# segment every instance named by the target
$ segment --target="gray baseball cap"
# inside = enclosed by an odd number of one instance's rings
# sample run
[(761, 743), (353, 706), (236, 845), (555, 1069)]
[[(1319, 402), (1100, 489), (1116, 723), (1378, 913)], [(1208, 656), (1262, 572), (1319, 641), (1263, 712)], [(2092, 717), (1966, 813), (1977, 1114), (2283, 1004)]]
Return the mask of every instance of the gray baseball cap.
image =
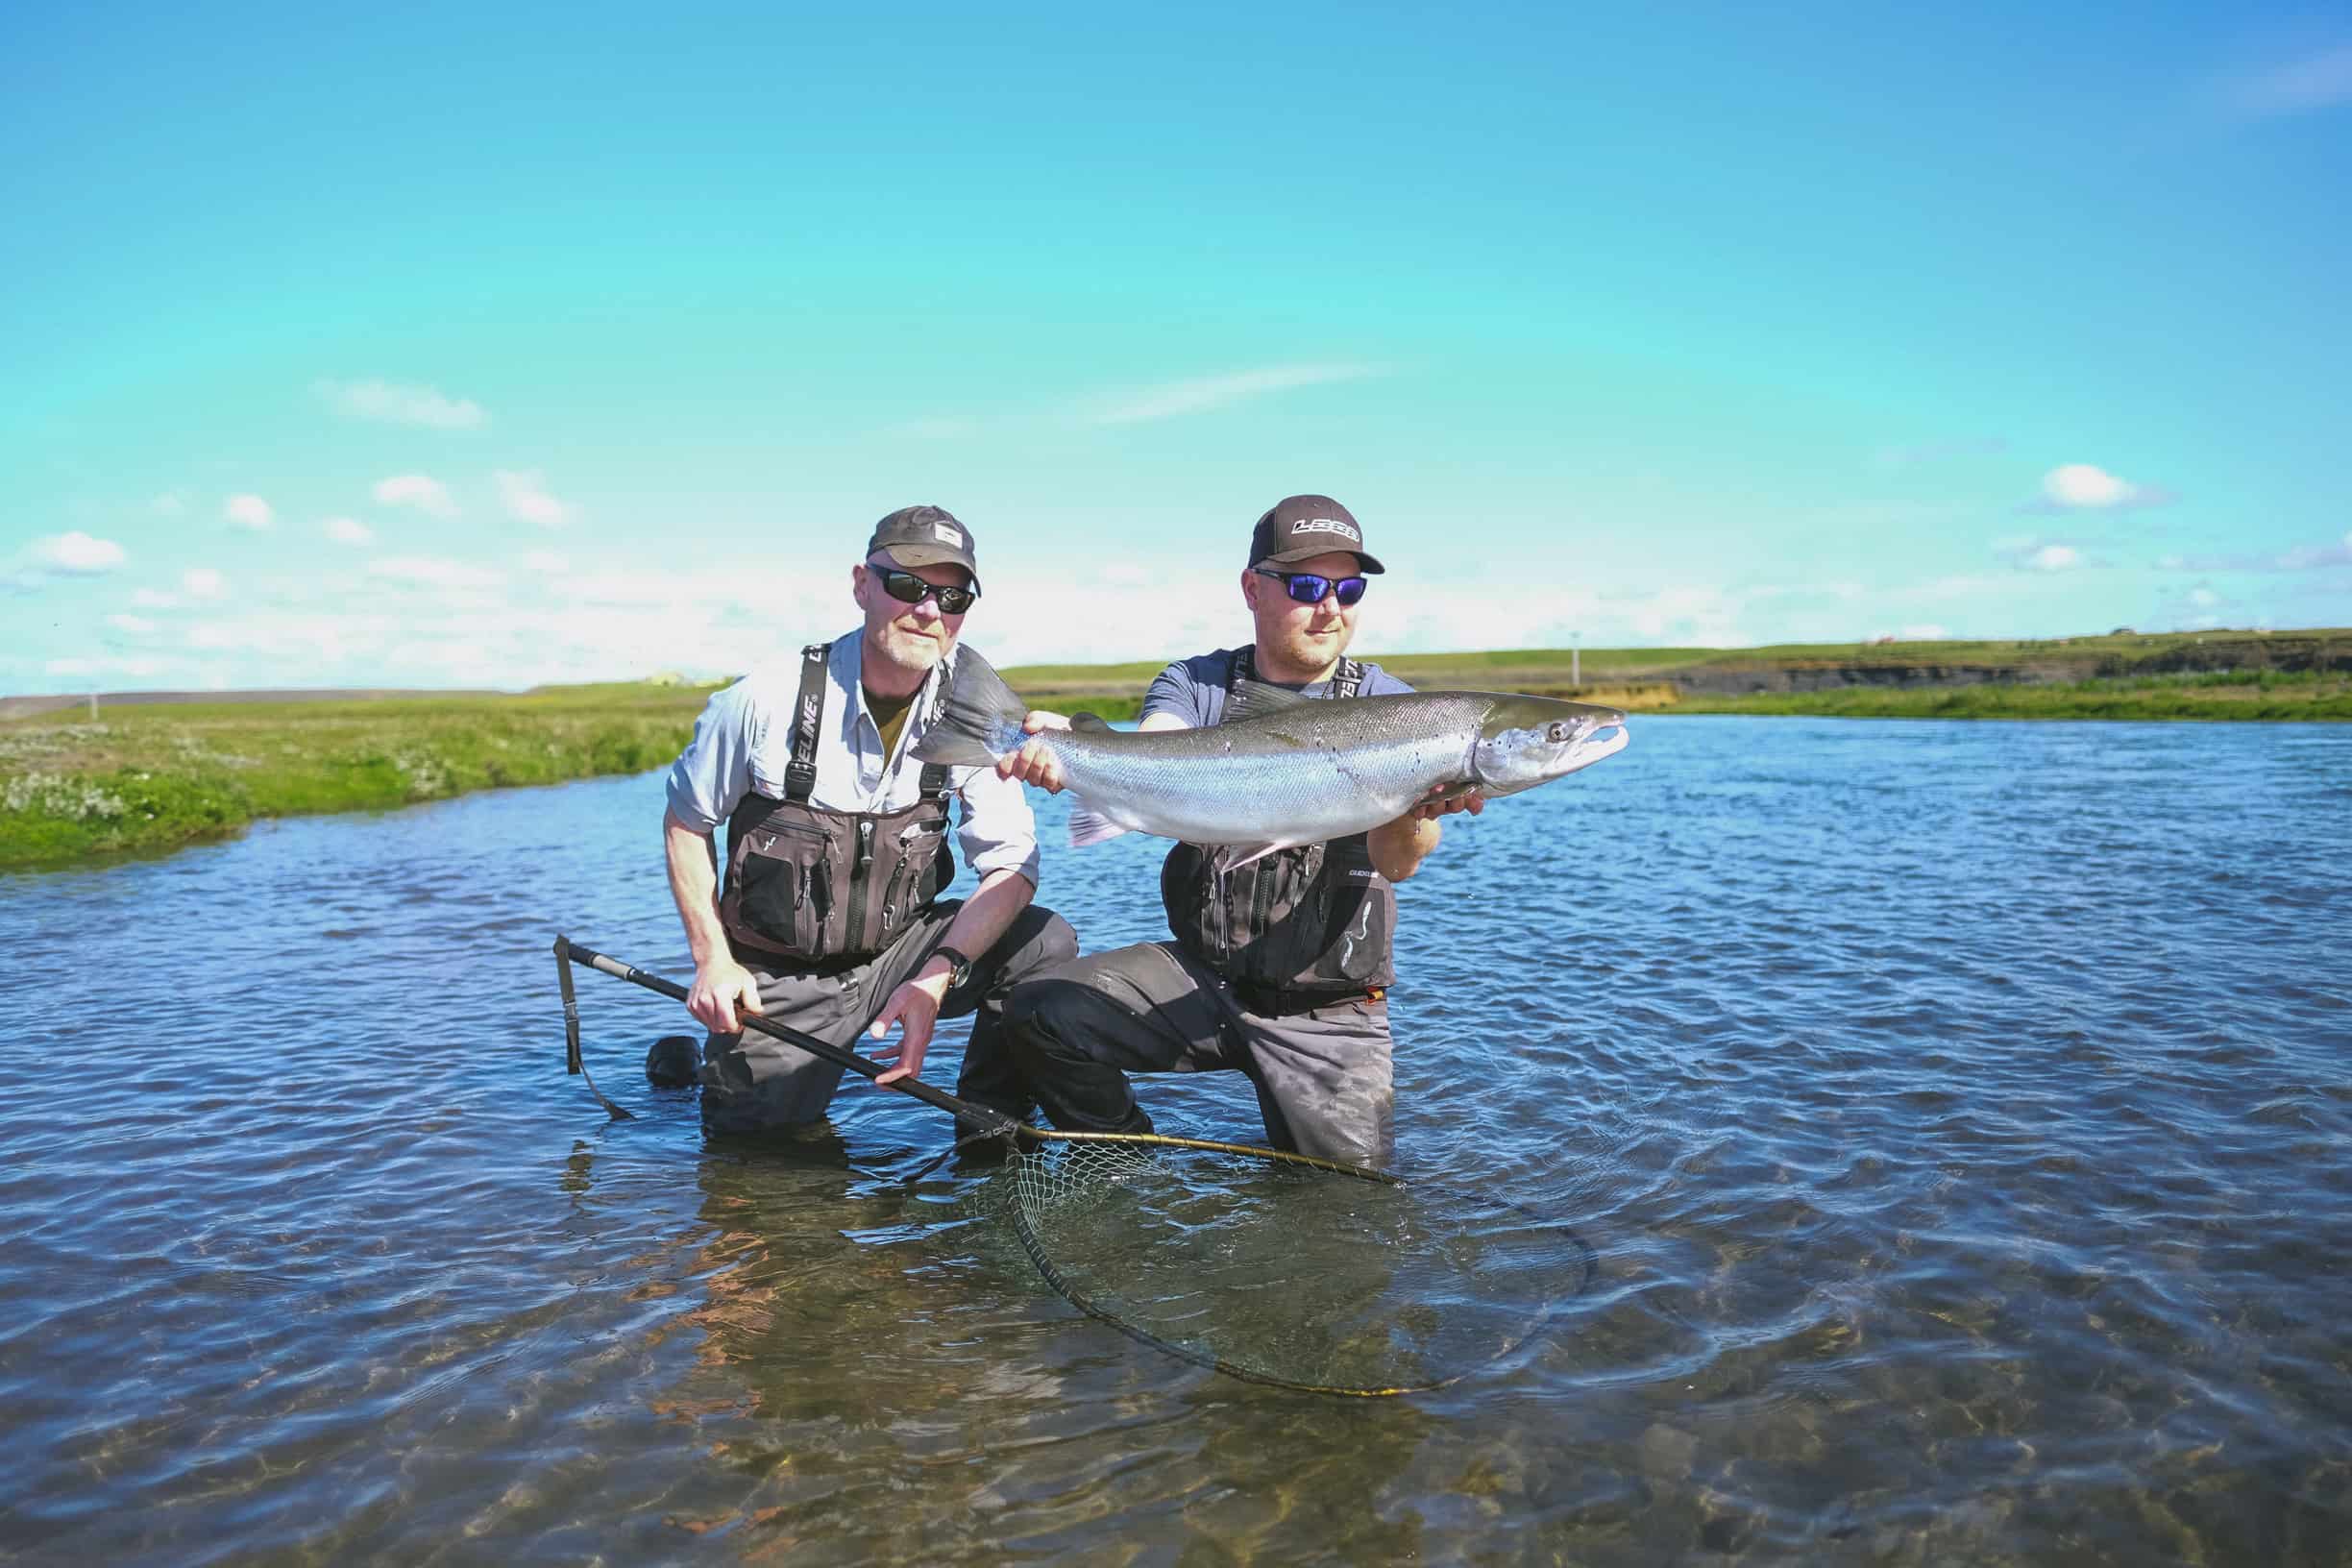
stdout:
[(1286, 497), (1262, 515), (1254, 528), (1249, 565), (1300, 560), (1334, 551), (1353, 552), (1357, 557), (1360, 573), (1381, 574), (1385, 568), (1363, 549), (1362, 528), (1345, 507), (1328, 496), (1308, 494)]
[(973, 536), (968, 528), (944, 508), (932, 505), (914, 505), (892, 512), (877, 523), (868, 543), (867, 554), (885, 553), (901, 568), (941, 564), (956, 564), (970, 574), (972, 589), (979, 591)]

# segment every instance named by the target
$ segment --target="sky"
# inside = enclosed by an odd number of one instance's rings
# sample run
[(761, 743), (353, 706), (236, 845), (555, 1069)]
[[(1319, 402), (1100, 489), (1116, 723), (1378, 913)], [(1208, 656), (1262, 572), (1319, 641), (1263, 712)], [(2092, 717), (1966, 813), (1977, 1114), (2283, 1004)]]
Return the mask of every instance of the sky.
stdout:
[(1983, 637), (2352, 624), (2352, 12), (2251, 6), (1990, 4), (1972, 7), (1189, 8), (694, 7), (16, 7), (0, 20), (0, 693), (353, 686), (482, 687), (741, 672), (854, 625), (848, 575), (876, 518), (916, 502), (948, 506), (977, 536), (984, 593), (964, 636), (999, 663), (1165, 659), (1247, 639), (1237, 581), (1253, 519), (1286, 493), (1338, 497), (1389, 570), (1367, 598), (1358, 652)]

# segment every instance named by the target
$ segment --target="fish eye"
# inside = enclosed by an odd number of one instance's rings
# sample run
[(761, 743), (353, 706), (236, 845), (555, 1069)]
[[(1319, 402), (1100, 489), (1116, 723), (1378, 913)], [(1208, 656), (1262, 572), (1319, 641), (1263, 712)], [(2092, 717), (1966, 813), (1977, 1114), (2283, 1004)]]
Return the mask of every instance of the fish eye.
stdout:
[(1548, 727), (1548, 739), (1555, 744), (1567, 742), (1571, 736), (1571, 728), (1565, 722), (1554, 721)]

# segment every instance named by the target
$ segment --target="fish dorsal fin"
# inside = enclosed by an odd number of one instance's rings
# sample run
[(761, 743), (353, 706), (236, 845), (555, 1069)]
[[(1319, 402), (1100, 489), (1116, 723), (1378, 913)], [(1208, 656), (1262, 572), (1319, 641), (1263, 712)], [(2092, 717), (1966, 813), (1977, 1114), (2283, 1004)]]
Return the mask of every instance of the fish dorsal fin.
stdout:
[(1236, 683), (1229, 694), (1224, 717), (1227, 722), (1262, 717), (1293, 710), (1312, 700), (1300, 692), (1258, 680), (1243, 680)]
[(1080, 711), (1069, 716), (1069, 727), (1075, 731), (1086, 731), (1104, 732), (1110, 729), (1109, 723), (1094, 713)]

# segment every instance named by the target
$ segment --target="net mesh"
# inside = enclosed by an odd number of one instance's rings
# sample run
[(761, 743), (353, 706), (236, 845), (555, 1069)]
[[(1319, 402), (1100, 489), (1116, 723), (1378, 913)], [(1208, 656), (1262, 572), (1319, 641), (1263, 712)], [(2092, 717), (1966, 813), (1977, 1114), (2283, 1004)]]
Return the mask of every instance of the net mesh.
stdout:
[(1132, 1336), (1191, 1362), (1250, 1381), (1325, 1393), (1389, 1394), (1442, 1387), (1509, 1354), (1542, 1329), (1560, 1305), (1582, 1289), (1596, 1266), (1592, 1252), (1569, 1231), (1496, 1196), (1247, 1146), (1146, 1137), (1044, 1134), (1009, 1160), (994, 1188), (1029, 1257), (1063, 1296)]

